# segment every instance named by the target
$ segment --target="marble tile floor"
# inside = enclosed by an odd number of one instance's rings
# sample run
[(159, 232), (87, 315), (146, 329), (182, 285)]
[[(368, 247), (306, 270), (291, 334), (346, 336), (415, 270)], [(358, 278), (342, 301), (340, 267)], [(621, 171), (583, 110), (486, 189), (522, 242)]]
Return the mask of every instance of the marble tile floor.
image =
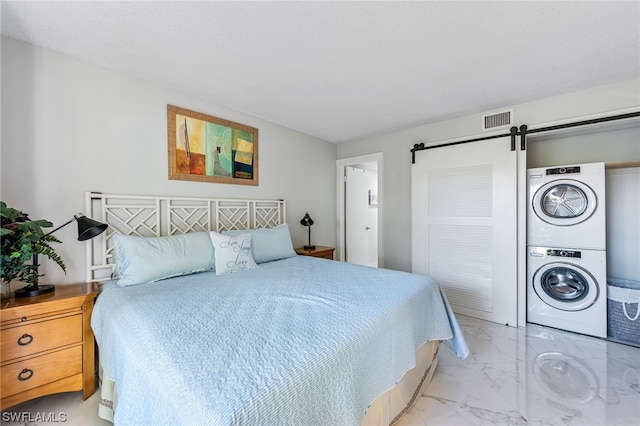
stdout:
[[(640, 425), (640, 348), (530, 324), (526, 327), (514, 328), (459, 315), (458, 319), (471, 350), (470, 356), (464, 361), (460, 360), (447, 348), (442, 348), (438, 367), (431, 384), (410, 412), (403, 417), (399, 426), (446, 425), (575, 425), (579, 426), (602, 425)], [(2, 424), (13, 425), (23, 424), (30, 425), (58, 424), (75, 425), (111, 425), (97, 416), (98, 392), (84, 402), (79, 391), (48, 396), (20, 404), (2, 413)], [(12, 413), (31, 413), (31, 421), (15, 422), (8, 416)], [(38, 413), (64, 413), (64, 423), (61, 415), (49, 422), (38, 420)]]
[(572, 425), (580, 426), (601, 425), (640, 425), (640, 348), (582, 335), (530, 324), (525, 327), (514, 328), (459, 315), (458, 319), (471, 352), (466, 361), (459, 360), (448, 348), (442, 351), (432, 383), (414, 407), (401, 421), (401, 426), (416, 425)]

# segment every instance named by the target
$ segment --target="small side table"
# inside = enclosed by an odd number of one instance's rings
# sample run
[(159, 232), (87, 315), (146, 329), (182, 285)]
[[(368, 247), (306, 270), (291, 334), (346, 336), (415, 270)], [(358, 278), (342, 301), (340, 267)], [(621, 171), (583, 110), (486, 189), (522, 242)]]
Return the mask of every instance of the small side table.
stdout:
[(334, 247), (316, 246), (315, 249), (308, 250), (301, 247), (294, 250), (299, 255), (316, 257), (328, 259), (333, 261), (333, 257), (335, 249)]
[(95, 392), (95, 362), (94, 339), (90, 324), (90, 319), (95, 299), (100, 291), (96, 282), (56, 286), (54, 293), (28, 298), (11, 299), (2, 305), (0, 312), (1, 333), (0, 337), (1, 351), (0, 361), (1, 383), (1, 394), (0, 409), (4, 410), (19, 403), (38, 397), (55, 393), (82, 390), (84, 400)]

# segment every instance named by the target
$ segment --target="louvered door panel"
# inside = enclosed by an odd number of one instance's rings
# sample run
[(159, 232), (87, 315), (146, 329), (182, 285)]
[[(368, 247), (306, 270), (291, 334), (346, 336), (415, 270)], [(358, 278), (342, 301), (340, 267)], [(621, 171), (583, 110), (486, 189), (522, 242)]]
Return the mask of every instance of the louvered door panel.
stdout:
[(418, 154), (412, 169), (412, 271), (436, 277), (455, 312), (501, 323), (517, 325), (517, 243), (516, 152), (510, 150), (510, 138), (499, 138), (479, 142), (435, 148)]

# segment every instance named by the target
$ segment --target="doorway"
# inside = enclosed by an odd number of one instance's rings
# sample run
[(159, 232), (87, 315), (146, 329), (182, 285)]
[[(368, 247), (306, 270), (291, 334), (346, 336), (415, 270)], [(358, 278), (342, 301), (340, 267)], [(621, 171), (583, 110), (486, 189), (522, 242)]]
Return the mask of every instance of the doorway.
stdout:
[(337, 199), (338, 245), (336, 252), (336, 259), (341, 261), (375, 267), (383, 267), (381, 244), (381, 223), (383, 203), (382, 183), (382, 153), (367, 155), (337, 160)]

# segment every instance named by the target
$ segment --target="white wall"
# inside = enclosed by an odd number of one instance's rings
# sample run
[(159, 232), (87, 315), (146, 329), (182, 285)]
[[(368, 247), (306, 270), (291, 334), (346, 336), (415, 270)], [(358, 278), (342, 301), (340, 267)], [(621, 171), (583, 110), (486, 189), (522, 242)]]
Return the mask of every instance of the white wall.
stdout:
[(592, 129), (587, 133), (528, 138), (527, 163), (527, 168), (556, 166), (573, 164), (598, 162), (613, 163), (640, 161), (640, 127), (636, 123), (636, 127), (604, 130)]
[[(180, 93), (98, 67), (71, 57), (2, 37), (1, 50), (1, 199), (13, 207), (29, 213), (32, 219), (48, 219), (57, 226), (69, 220), (75, 212), (84, 211), (84, 193), (89, 190), (109, 193), (242, 198), (282, 198), (287, 200), (287, 218), (295, 247), (304, 244), (306, 231), (298, 222), (307, 210), (314, 219), (313, 233), (316, 244), (335, 246), (336, 224), (335, 168), (336, 152), (335, 145), (245, 114), (212, 104), (194, 96)], [(167, 180), (167, 104), (171, 104), (259, 128), (259, 187)], [(58, 250), (68, 267), (67, 275), (49, 261), (43, 262), (44, 282), (67, 283), (84, 281), (84, 243), (74, 241), (77, 236), (75, 226), (71, 225), (54, 234), (64, 242)]]
[(606, 211), (607, 225), (606, 229), (607, 235), (607, 273), (609, 277), (629, 280), (640, 281), (640, 221), (640, 167), (612, 169), (606, 171)]
[[(481, 133), (481, 116), (483, 112), (451, 120), (420, 126), (384, 135), (373, 137), (338, 145), (338, 159), (347, 158), (382, 151), (385, 159), (383, 177), (383, 189), (385, 196), (382, 222), (385, 239), (384, 250), (385, 268), (411, 271), (411, 155), (410, 150), (415, 143), (423, 142), (428, 143), (477, 135)], [(516, 125), (526, 124), (530, 127), (535, 125), (639, 106), (640, 102), (640, 78), (632, 80), (518, 105), (506, 105), (502, 107), (513, 107)], [(416, 155), (429, 155), (427, 150)]]

